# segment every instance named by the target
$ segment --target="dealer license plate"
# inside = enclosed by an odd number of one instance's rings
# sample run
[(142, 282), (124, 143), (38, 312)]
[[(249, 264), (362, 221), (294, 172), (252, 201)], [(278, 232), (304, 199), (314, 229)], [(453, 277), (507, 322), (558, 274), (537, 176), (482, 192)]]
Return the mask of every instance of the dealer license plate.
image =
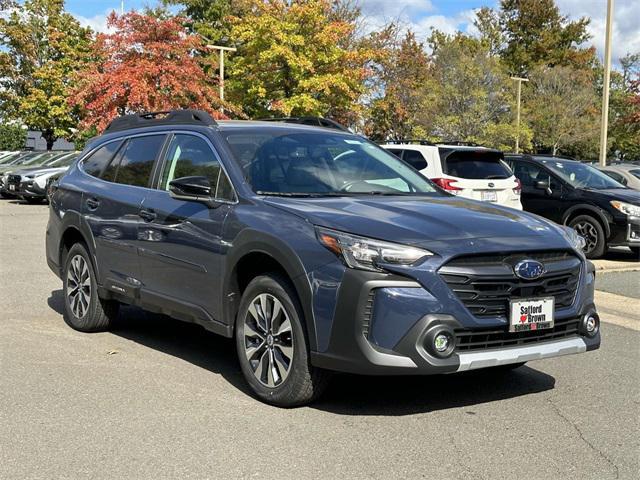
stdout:
[(493, 191), (482, 191), (481, 194), (481, 201), (497, 202), (497, 192)]
[(510, 320), (509, 331), (513, 332), (532, 331), (553, 328), (554, 324), (554, 297), (546, 297), (544, 298), (522, 299), (512, 300), (510, 303)]

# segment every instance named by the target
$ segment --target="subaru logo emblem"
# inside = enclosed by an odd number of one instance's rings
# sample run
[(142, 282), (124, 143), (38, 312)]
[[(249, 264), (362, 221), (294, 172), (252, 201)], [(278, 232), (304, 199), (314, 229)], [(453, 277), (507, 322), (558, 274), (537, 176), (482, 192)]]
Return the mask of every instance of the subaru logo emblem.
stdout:
[(489, 184), (488, 182), (488, 187), (492, 188), (496, 185), (495, 184), (490, 182)]
[(514, 267), (514, 272), (519, 278), (527, 280), (534, 280), (540, 277), (544, 274), (545, 270), (544, 265), (537, 261), (529, 259), (525, 259), (517, 263)]

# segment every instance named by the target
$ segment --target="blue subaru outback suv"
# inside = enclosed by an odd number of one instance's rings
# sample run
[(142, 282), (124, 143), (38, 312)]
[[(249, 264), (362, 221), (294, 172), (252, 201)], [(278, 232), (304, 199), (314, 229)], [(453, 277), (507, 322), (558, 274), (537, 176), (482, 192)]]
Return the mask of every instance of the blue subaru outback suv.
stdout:
[(367, 374), (440, 374), (489, 367), (513, 368), (533, 360), (598, 349), (600, 343), (599, 320), (593, 301), (594, 268), (581, 252), (581, 239), (574, 231), (525, 212), (459, 198), (444, 192), (394, 156), (361, 137), (332, 129), (274, 122), (215, 121), (205, 112), (185, 110), (116, 118), (102, 135), (89, 143), (76, 162), (52, 190), (46, 243), (48, 265), (63, 280), (65, 322), (79, 331), (106, 330), (124, 303), (198, 324), (211, 331), (235, 339), (241, 371), (257, 397), (278, 406), (293, 406), (310, 402), (322, 392), (331, 370)]

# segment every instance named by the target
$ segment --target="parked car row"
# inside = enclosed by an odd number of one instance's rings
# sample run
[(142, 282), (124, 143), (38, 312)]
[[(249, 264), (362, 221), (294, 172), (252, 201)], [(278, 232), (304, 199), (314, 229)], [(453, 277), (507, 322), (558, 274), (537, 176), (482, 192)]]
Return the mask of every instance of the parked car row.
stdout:
[(467, 198), (494, 203), (512, 208), (528, 211), (575, 229), (585, 240), (585, 253), (588, 258), (600, 258), (611, 246), (627, 246), (640, 258), (640, 166), (632, 164), (609, 165), (600, 169), (571, 159), (544, 155), (526, 155), (504, 154), (500, 151), (479, 146), (462, 144), (434, 144), (424, 140), (402, 140), (383, 144), (382, 147), (393, 153), (449, 193)]
[(16, 197), (21, 198), (31, 203), (41, 202), (47, 198), (47, 184), (50, 179), (57, 178), (64, 173), (75, 159), (78, 153), (74, 151), (20, 151), (18, 152), (0, 152), (0, 194), (3, 198), (10, 197)]

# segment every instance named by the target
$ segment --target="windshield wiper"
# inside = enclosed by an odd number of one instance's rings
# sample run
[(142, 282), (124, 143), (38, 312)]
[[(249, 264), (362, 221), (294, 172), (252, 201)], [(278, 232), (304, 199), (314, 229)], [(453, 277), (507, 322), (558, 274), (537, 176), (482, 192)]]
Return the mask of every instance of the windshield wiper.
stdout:
[(303, 198), (312, 198), (334, 196), (340, 197), (349, 195), (348, 193), (332, 192), (284, 192), (262, 191), (260, 190), (255, 192), (259, 195), (270, 196), (292, 197)]

